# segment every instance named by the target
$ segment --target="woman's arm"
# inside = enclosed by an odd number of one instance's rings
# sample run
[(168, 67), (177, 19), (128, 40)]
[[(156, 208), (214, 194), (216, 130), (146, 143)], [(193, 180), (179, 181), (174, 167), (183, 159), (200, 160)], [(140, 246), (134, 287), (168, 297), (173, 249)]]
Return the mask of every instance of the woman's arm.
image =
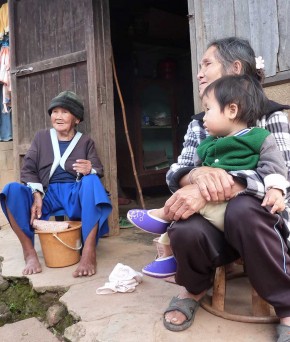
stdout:
[(276, 141), (278, 148), (281, 152), (286, 166), (288, 170), (288, 180), (290, 180), (290, 131), (288, 118), (288, 114), (284, 112), (278, 111), (280, 112), (275, 112), (267, 119), (269, 120), (264, 120), (265, 124), (263, 126), (263, 120), (261, 120), (261, 126), (270, 131), (273, 135)]
[(96, 151), (95, 145), (93, 140), (87, 136), (83, 136), (68, 159), (66, 165), (68, 171), (71, 167), (73, 171), (82, 175), (97, 174), (101, 178), (104, 174), (103, 167), (99, 158)]
[(183, 148), (178, 158), (177, 163), (172, 164), (169, 170), (166, 175), (166, 181), (170, 190), (174, 192), (179, 189), (180, 185), (179, 184), (180, 179), (186, 174), (193, 168), (195, 167), (194, 160), (196, 149), (202, 140), (206, 138), (207, 134), (203, 127), (203, 122), (200, 120), (193, 119), (188, 126), (187, 132), (184, 138)]
[(35, 136), (33, 140), (29, 149), (25, 155), (23, 160), (23, 164), (21, 170), (21, 174), (20, 178), (21, 182), (25, 183), (27, 186), (31, 188), (32, 193), (37, 191), (44, 195), (44, 189), (40, 179), (38, 162), (40, 153), (39, 148), (39, 141), (41, 134), (39, 130)]
[(42, 215), (42, 204), (43, 202), (41, 193), (40, 193), (37, 191), (33, 193), (34, 200), (31, 209), (31, 216), (30, 223), (32, 226), (34, 219), (40, 219)]
[(286, 195), (286, 189), (289, 184), (287, 180), (288, 172), (284, 159), (277, 146), (274, 136), (271, 133), (265, 140), (261, 148), (259, 161), (256, 170), (259, 176), (263, 179), (265, 186), (265, 192), (269, 189), (274, 187), (280, 189)]
[(164, 206), (164, 211), (166, 215), (171, 221), (175, 220), (176, 221), (180, 219), (186, 219), (204, 207), (206, 203), (206, 201), (201, 194), (199, 189), (197, 185), (193, 184), (194, 185), (188, 185), (176, 191), (166, 202)]
[(241, 185), (237, 182), (238, 188), (235, 187), (235, 182), (232, 176), (228, 174), (225, 170), (218, 168), (214, 168), (206, 166), (202, 166), (194, 169), (188, 174), (182, 177), (179, 183), (181, 188), (182, 187), (188, 184), (197, 184), (204, 198), (208, 201), (222, 201), (227, 200), (235, 196), (237, 192), (244, 188), (240, 188)]
[[(272, 113), (269, 117), (263, 116), (260, 121), (257, 122), (257, 126), (264, 128), (268, 130), (272, 133), (274, 137), (279, 150), (282, 154), (285, 164), (288, 170), (288, 175), (287, 179), (290, 180), (290, 132), (289, 128), (288, 115), (282, 111), (278, 111)], [(265, 191), (263, 182), (260, 177), (256, 172), (250, 171), (236, 171), (229, 173), (235, 177), (239, 177), (246, 182), (246, 187), (243, 193), (251, 195), (263, 199), (265, 195)], [(289, 197), (289, 191), (286, 196)]]
[(271, 206), (271, 213), (280, 212), (285, 210), (285, 205), (284, 201), (288, 185), (289, 187), (289, 182), (287, 181), (288, 171), (281, 153), (280, 153), (274, 137), (271, 133), (265, 140), (261, 148), (260, 154), (260, 158), (258, 163), (256, 171), (261, 177), (264, 181), (265, 189), (265, 196), (262, 203), (262, 206)]

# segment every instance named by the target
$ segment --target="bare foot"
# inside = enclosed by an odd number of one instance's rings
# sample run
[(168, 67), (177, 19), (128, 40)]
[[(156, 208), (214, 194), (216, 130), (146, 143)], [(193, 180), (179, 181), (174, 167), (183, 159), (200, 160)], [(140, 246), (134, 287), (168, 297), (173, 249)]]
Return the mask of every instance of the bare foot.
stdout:
[(96, 257), (96, 252), (95, 248), (91, 249), (88, 249), (87, 252), (84, 248), (80, 262), (77, 268), (73, 273), (73, 277), (77, 277), (90, 276), (94, 275), (96, 272), (96, 264), (97, 266)]
[[(177, 325), (181, 325), (187, 319), (185, 315), (179, 311), (175, 310), (176, 311), (171, 311), (167, 313), (166, 312), (165, 319), (166, 321), (173, 324)], [(182, 299), (187, 298), (191, 298), (197, 301), (198, 301), (204, 296), (207, 291), (205, 291), (198, 295), (194, 295), (190, 293), (184, 288), (183, 288), (181, 292), (178, 296), (178, 298)]]
[(26, 266), (22, 272), (23, 275), (29, 275), (38, 273), (42, 272), (42, 268), (38, 258), (37, 254), (35, 250), (31, 250), (33, 251), (26, 253), (26, 255), (24, 257), (26, 265)]
[(284, 318), (280, 318), (280, 323), (284, 325), (290, 326), (290, 317), (286, 317)]

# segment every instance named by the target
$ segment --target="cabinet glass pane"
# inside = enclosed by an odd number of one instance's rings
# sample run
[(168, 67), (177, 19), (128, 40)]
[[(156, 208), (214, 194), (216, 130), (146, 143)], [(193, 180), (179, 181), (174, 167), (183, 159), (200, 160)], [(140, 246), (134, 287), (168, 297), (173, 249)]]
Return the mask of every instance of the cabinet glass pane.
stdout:
[(142, 147), (143, 151), (144, 169), (154, 169), (156, 170), (168, 167), (173, 163), (174, 156), (173, 155), (172, 122), (171, 102), (169, 90), (161, 85), (152, 83), (142, 89), (140, 96), (140, 105), (141, 111), (140, 115)]

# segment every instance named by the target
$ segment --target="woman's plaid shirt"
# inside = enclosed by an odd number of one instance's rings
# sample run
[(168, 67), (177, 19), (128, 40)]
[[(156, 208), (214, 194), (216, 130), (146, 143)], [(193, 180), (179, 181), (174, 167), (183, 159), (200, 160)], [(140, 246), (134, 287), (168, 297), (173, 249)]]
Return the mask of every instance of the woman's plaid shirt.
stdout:
[[(194, 162), (194, 154), (196, 153), (196, 149), (200, 142), (206, 138), (208, 134), (204, 129), (202, 120), (193, 119), (189, 125), (184, 140), (182, 152), (178, 158), (177, 163), (172, 164), (166, 176), (166, 180), (170, 190), (173, 192), (178, 189), (178, 182), (182, 176), (189, 172), (189, 170), (195, 167)], [(277, 111), (270, 115), (264, 116), (261, 120), (257, 121), (257, 127), (261, 127), (270, 131), (274, 136), (278, 146), (284, 158), (288, 171), (288, 179), (290, 182), (290, 132), (287, 112)], [(246, 182), (246, 189), (241, 193), (245, 194), (249, 194), (262, 199), (265, 195), (265, 191), (263, 181), (255, 171), (249, 170), (247, 171), (233, 171), (228, 172), (235, 177), (243, 178)], [(290, 215), (290, 210), (288, 201), (287, 202), (288, 209), (283, 214), (283, 219), (289, 223)], [(290, 200), (290, 189), (288, 188), (286, 200)]]

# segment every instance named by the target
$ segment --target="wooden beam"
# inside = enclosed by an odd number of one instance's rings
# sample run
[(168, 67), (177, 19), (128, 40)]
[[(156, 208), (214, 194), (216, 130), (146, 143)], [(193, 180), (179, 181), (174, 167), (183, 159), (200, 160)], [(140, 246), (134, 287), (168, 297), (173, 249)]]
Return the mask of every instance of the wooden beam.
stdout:
[(86, 61), (87, 59), (87, 54), (85, 50), (81, 50), (83, 51), (80, 51), (61, 56), (53, 58), (38, 62), (32, 63), (28, 65), (23, 65), (11, 71), (11, 74), (15, 74), (18, 77), (24, 76), (28, 74), (32, 74), (49, 70), (60, 68), (65, 66), (75, 64)]
[(288, 70), (286, 71), (280, 72), (275, 75), (276, 76), (268, 77), (266, 78), (263, 84), (264, 87), (272, 86), (285, 83), (289, 83), (290, 81), (290, 70)]

